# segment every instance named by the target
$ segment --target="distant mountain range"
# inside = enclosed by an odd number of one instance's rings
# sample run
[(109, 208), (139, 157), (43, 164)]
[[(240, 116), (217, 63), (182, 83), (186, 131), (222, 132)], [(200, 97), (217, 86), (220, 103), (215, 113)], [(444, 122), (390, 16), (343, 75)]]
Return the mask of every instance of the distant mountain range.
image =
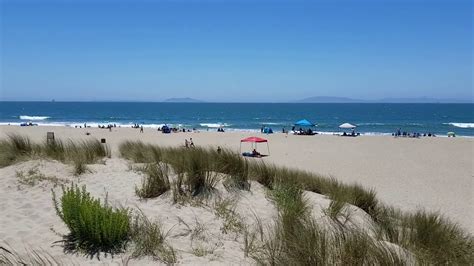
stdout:
[(318, 96), (314, 97), (311, 97), (296, 101), (296, 102), (303, 103), (357, 103), (368, 102), (365, 100), (348, 98), (344, 97), (340, 97), (322, 96)]
[(164, 100), (164, 102), (175, 103), (201, 103), (205, 101), (203, 101), (187, 97), (183, 98), (171, 98)]
[(385, 98), (377, 100), (367, 100), (357, 99), (342, 97), (320, 96), (311, 97), (296, 101), (298, 103), (473, 103), (472, 99), (441, 99), (424, 97), (416, 98)]
[[(321, 96), (316, 96), (295, 101), (291, 101), (291, 103), (473, 103), (473, 99), (462, 99), (448, 98), (444, 99), (424, 97), (412, 98), (384, 98), (375, 100), (371, 100), (357, 99), (345, 97)], [(205, 103), (205, 101), (200, 100), (188, 97), (181, 98), (170, 98), (163, 101), (169, 103)]]

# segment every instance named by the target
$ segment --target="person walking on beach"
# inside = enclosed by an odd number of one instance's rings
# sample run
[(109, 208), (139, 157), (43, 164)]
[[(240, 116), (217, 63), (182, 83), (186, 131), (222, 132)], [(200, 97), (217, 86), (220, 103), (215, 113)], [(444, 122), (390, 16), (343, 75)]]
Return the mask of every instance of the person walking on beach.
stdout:
[(185, 148), (189, 148), (189, 143), (187, 139), (185, 139)]
[(140, 133), (143, 133), (144, 132), (143, 125), (140, 127)]
[(195, 148), (193, 141), (191, 137), (190, 140), (189, 146), (193, 148), (194, 146)]

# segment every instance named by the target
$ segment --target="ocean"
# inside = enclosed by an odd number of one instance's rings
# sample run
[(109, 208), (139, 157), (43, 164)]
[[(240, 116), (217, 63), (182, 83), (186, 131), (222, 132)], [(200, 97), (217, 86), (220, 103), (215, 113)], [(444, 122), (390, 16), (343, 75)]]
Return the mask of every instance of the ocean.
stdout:
[(158, 127), (164, 124), (175, 126), (205, 130), (215, 130), (221, 126), (230, 131), (259, 131), (262, 126), (270, 127), (276, 132), (280, 132), (283, 128), (290, 129), (294, 122), (301, 119), (307, 119), (317, 125), (314, 129), (318, 132), (330, 134), (340, 132), (339, 125), (346, 122), (357, 125), (357, 132), (367, 135), (390, 134), (394, 132), (399, 128), (407, 132), (432, 133), (442, 136), (446, 136), (447, 132), (454, 132), (459, 136), (474, 136), (474, 104), (377, 104), (351, 103), (346, 104), (324, 103), (160, 103), (138, 102), (0, 102), (0, 125), (10, 124), (19, 125), (24, 122), (31, 122), (39, 125), (62, 126), (81, 126), (85, 123), (93, 127), (104, 124), (115, 124), (123, 127), (132, 125), (136, 123), (149, 127)]

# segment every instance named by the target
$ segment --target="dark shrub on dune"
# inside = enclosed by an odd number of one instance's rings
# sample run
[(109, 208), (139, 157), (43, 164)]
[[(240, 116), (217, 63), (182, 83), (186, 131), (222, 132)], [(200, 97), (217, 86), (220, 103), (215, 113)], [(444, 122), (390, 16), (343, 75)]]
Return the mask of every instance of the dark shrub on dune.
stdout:
[(77, 185), (72, 184), (70, 187), (63, 187), (63, 193), (60, 199), (57, 199), (53, 190), (53, 198), (54, 206), (58, 215), (70, 230), (70, 234), (65, 239), (66, 249), (71, 251), (82, 250), (91, 255), (101, 252), (107, 252), (114, 253), (122, 250), (129, 238), (130, 229), (129, 214), (127, 209), (116, 209), (108, 205), (107, 197), (103, 203), (98, 199), (94, 199), (86, 190), (84, 185), (81, 190)]

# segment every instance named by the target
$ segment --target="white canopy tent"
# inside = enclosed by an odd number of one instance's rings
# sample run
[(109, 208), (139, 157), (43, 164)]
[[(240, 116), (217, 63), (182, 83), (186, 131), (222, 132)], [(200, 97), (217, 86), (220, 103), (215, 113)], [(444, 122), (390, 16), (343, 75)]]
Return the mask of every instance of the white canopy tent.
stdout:
[(356, 128), (356, 126), (349, 123), (344, 123), (340, 125), (339, 128), (346, 129), (352, 129)]

